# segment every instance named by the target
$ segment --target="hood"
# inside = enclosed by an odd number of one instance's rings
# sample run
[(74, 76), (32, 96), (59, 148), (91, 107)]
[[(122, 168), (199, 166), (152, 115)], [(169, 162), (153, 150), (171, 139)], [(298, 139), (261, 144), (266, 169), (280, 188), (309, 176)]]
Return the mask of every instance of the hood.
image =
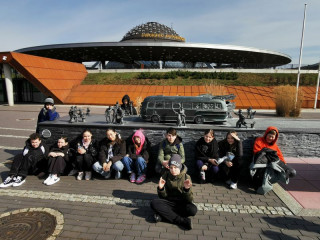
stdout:
[(141, 145), (139, 146), (143, 146), (145, 141), (145, 137), (142, 131), (143, 130), (137, 130), (132, 137), (132, 141), (134, 144), (134, 137), (138, 136), (141, 140)]
[(279, 136), (279, 132), (277, 128), (273, 126), (269, 126), (266, 130), (264, 134), (263, 139), (266, 140), (266, 137), (268, 133), (272, 130), (276, 131), (277, 134), (274, 141), (270, 144), (268, 145), (274, 145), (277, 141)]
[(131, 103), (130, 102), (130, 97), (128, 95), (124, 95), (122, 99), (122, 103), (124, 104), (124, 100), (127, 99), (128, 103), (127, 104)]
[(174, 143), (170, 145), (173, 145), (180, 144), (182, 142), (182, 138), (181, 137), (177, 135), (177, 136), (174, 142), (172, 142)]

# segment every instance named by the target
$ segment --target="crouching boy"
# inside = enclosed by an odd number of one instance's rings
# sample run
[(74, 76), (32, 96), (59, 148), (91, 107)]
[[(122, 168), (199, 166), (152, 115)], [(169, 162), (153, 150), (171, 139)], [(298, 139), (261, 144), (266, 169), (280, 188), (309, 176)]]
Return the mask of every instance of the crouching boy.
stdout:
[(48, 154), (48, 150), (46, 146), (41, 143), (40, 135), (36, 133), (32, 133), (29, 137), (24, 148), (22, 153), (15, 156), (10, 170), (8, 176), (2, 184), (0, 184), (0, 188), (3, 188), (11, 186), (16, 187), (22, 185), (26, 180), (27, 174), (36, 174), (40, 172), (45, 164), (46, 157)]
[(190, 176), (186, 174), (186, 166), (181, 163), (181, 156), (177, 154), (173, 154), (170, 159), (169, 164), (169, 171), (165, 171), (165, 172), (160, 179), (159, 184), (157, 190), (159, 199), (153, 199), (151, 203), (151, 207), (155, 213), (154, 216), (154, 220), (157, 222), (161, 221), (163, 218), (172, 223), (182, 226), (188, 230), (192, 229), (192, 222), (189, 216), (194, 216), (197, 212), (197, 207), (191, 202), (193, 201), (192, 184)]

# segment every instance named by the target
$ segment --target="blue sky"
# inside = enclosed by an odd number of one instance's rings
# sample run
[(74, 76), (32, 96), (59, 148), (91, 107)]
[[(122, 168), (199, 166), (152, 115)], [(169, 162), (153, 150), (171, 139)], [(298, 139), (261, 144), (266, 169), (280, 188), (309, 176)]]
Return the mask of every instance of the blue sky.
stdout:
[(43, 45), (64, 43), (118, 41), (133, 27), (151, 21), (155, 21), (173, 28), (179, 35), (186, 38), (186, 42), (236, 45), (277, 51), (292, 56), (292, 63), (298, 64), (303, 19), (304, 3), (308, 3), (307, 12), (302, 64), (312, 64), (320, 61), (320, 0), (229, 0), (225, 1), (219, 0), (163, 0), (159, 1), (143, 0), (92, 0), (88, 1), (82, 0), (53, 1), (45, 0), (10, 0), (1, 2), (0, 27), (1, 34), (0, 51), (11, 51), (22, 48)]

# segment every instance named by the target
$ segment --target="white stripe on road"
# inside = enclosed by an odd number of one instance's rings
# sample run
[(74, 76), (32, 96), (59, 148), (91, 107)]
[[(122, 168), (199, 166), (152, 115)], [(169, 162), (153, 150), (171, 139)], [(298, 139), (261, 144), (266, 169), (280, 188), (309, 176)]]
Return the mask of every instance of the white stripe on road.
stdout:
[(10, 128), (0, 127), (0, 129), (6, 130), (10, 130), (25, 131), (30, 131), (35, 132), (35, 129), (28, 129), (14, 128)]
[(15, 138), (30, 138), (27, 136), (23, 136), (9, 135), (0, 135), (0, 137), (4, 137)]
[(15, 150), (21, 150), (24, 148), (19, 147), (15, 147), (5, 146), (0, 146), (0, 149), (4, 149)]
[[(150, 207), (150, 200), (140, 199), (126, 199), (114, 197), (102, 196), (87, 195), (81, 194), (61, 193), (38, 191), (25, 190), (5, 189), (0, 189), (0, 196), (8, 196), (16, 198), (19, 197), (37, 199), (68, 201), (73, 202), (93, 203), (107, 205), (118, 205), (128, 207)], [(245, 214), (256, 214), (279, 215), (293, 215), (290, 210), (285, 207), (258, 206), (248, 205), (240, 205), (200, 203), (196, 203), (198, 210), (220, 212), (225, 212)]]

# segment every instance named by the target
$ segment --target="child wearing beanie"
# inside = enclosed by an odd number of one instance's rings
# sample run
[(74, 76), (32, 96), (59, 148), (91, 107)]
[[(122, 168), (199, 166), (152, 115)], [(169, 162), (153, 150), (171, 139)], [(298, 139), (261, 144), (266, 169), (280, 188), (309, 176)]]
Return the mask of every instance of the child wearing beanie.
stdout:
[(192, 184), (190, 176), (186, 173), (187, 167), (182, 163), (180, 154), (173, 154), (169, 161), (169, 171), (165, 171), (165, 172), (159, 180), (159, 184), (157, 188), (159, 199), (153, 199), (151, 202), (151, 207), (155, 213), (154, 214), (154, 220), (158, 222), (164, 219), (172, 223), (182, 226), (188, 230), (192, 229), (192, 222), (189, 216), (194, 216), (197, 212), (197, 207), (192, 203), (193, 201)]

